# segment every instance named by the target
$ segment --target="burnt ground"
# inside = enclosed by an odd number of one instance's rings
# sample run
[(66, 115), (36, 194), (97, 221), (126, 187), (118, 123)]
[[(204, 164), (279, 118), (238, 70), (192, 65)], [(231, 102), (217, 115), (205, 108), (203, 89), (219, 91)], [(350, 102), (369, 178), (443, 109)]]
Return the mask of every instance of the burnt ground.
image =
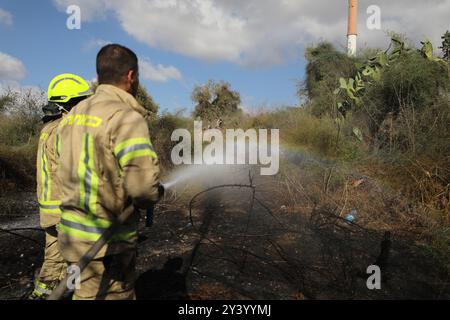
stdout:
[[(256, 178), (252, 182), (255, 188), (243, 187), (220, 188), (201, 194), (190, 203), (195, 192), (188, 188), (181, 194), (168, 196), (156, 209), (154, 226), (148, 230), (142, 227), (138, 253), (138, 278), (136, 282), (137, 299), (397, 299), (450, 299), (449, 274), (436, 255), (431, 254), (428, 246), (421, 241), (416, 229), (404, 227), (402, 210), (392, 210), (403, 205), (395, 196), (367, 180), (359, 186), (352, 188), (327, 180), (324, 195), (314, 198), (317, 193), (313, 184), (308, 182), (308, 176), (299, 176), (304, 183), (289, 181), (282, 178)], [(0, 299), (22, 299), (31, 291), (34, 273), (42, 261), (43, 232), (26, 229), (12, 233), (0, 232)], [(0, 221), (1, 229), (38, 228), (37, 207), (32, 193), (22, 193), (3, 201)], [(366, 268), (373, 264), (381, 265), (382, 273), (382, 290), (368, 290)], [(353, 223), (346, 222), (342, 213), (353, 207), (359, 207), (359, 214)], [(390, 241), (383, 241), (387, 232), (391, 233)], [(196, 187), (199, 192), (208, 186)], [(347, 176), (345, 181), (352, 181), (353, 177)], [(374, 216), (380, 210), (384, 212), (380, 215)], [(352, 198), (352, 192), (360, 196)]]
[[(0, 299), (19, 299), (24, 297), (32, 287), (35, 270), (42, 263), (43, 255), (44, 234), (39, 228), (38, 206), (34, 199), (34, 192), (20, 192), (13, 195), (4, 195), (0, 197), (1, 210), (0, 213)], [(17, 230), (12, 232), (6, 230)]]

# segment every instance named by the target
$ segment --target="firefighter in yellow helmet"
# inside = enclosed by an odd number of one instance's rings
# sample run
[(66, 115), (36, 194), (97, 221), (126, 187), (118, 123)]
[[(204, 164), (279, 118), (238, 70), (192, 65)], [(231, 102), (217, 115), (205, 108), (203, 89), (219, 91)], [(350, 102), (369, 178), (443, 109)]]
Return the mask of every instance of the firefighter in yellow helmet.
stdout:
[(146, 120), (149, 113), (136, 99), (139, 82), (137, 56), (129, 49), (113, 43), (102, 48), (97, 56), (97, 72), (99, 85), (94, 95), (77, 105), (59, 125), (58, 132), (61, 139), (61, 148), (59, 158), (58, 175), (62, 181), (61, 188), (63, 194), (61, 207), (62, 213), (58, 236), (61, 254), (70, 265), (76, 264), (85, 253), (101, 238), (102, 234), (112, 226), (115, 220), (125, 212), (133, 212), (130, 218), (114, 230), (113, 236), (81, 273), (79, 286), (75, 288), (73, 300), (113, 300), (134, 299), (135, 263), (137, 243), (137, 229), (139, 218), (139, 210), (152, 207), (161, 197), (163, 190), (159, 182), (159, 161), (150, 139), (148, 124)]
[(89, 84), (82, 78), (73, 74), (61, 74), (52, 79), (48, 88), (48, 104), (43, 107), (44, 116), (42, 120), (45, 125), (41, 132), (38, 146), (37, 163), (37, 194), (40, 216), (40, 225), (45, 231), (45, 240), (44, 261), (38, 276), (35, 280), (35, 287), (29, 299), (45, 299), (67, 273), (67, 266), (60, 254), (57, 242), (57, 225), (60, 221), (61, 216), (60, 203), (61, 205), (60, 182), (56, 174), (57, 162), (57, 156), (60, 146), (60, 141), (56, 130), (63, 117), (75, 106), (81, 101), (93, 94)]

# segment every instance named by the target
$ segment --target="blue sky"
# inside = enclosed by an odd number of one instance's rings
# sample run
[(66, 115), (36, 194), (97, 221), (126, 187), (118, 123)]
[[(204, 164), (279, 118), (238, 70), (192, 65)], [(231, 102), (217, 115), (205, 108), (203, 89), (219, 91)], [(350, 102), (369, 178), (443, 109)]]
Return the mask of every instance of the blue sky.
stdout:
[(193, 87), (197, 84), (207, 83), (208, 79), (223, 80), (230, 82), (233, 88), (240, 92), (244, 106), (264, 106), (293, 105), (299, 102), (296, 96), (296, 80), (302, 77), (304, 69), (303, 53), (298, 51), (298, 57), (282, 64), (256, 67), (249, 67), (225, 61), (206, 61), (157, 48), (152, 48), (136, 40), (124, 31), (111, 13), (104, 19), (97, 21), (82, 22), (81, 30), (68, 30), (66, 26), (67, 14), (58, 10), (53, 1), (29, 1), (23, 0), (7, 1), (1, 0), (0, 7), (13, 15), (12, 25), (0, 25), (0, 51), (21, 60), (26, 69), (26, 76), (20, 80), (20, 84), (38, 86), (45, 89), (48, 83), (54, 75), (67, 72), (76, 73), (89, 80), (95, 78), (95, 58), (100, 46), (96, 42), (101, 40), (119, 43), (129, 47), (141, 57), (148, 59), (154, 64), (161, 64), (165, 66), (174, 66), (182, 75), (182, 79), (160, 82), (140, 79), (163, 110), (173, 111), (183, 108), (192, 110), (193, 104), (190, 98)]
[[(38, 86), (45, 89), (54, 75), (66, 72), (77, 73), (89, 80), (95, 79), (95, 57), (102, 44), (114, 42), (130, 47), (141, 59), (141, 81), (160, 105), (162, 110), (192, 109), (191, 93), (195, 85), (206, 83), (209, 79), (229, 81), (233, 89), (240, 92), (244, 108), (273, 107), (298, 104), (296, 93), (296, 82), (303, 79), (305, 71), (304, 47), (323, 40), (330, 41), (343, 50), (346, 44), (347, 1), (311, 0), (132, 0), (43, 0), (37, 1), (15, 0), (0, 0), (0, 87), (13, 83), (19, 86)], [(360, 0), (358, 25), (359, 35), (358, 46), (387, 48), (386, 31), (390, 30), (405, 33), (416, 45), (425, 37), (430, 37), (436, 48), (444, 31), (449, 28), (450, 0)], [(81, 30), (67, 30), (66, 23), (69, 16), (65, 11), (72, 3), (80, 6), (82, 19)], [(368, 29), (366, 22), (369, 16), (366, 11), (372, 5), (378, 6), (382, 24), (379, 29)]]

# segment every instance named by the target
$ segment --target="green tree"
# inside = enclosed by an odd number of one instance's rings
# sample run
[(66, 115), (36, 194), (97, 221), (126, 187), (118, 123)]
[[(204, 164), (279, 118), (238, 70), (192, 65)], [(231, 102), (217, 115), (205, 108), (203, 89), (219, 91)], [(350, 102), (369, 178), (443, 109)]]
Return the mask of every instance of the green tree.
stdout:
[(306, 96), (310, 103), (312, 113), (317, 116), (322, 116), (328, 114), (337, 117), (336, 99), (334, 92), (341, 77), (348, 78), (353, 76), (357, 73), (357, 68), (354, 60), (343, 53), (338, 51), (331, 43), (323, 42), (315, 46), (306, 49), (305, 57), (308, 63), (306, 69), (306, 78), (304, 82), (299, 83), (298, 88), (298, 95), (302, 98)]
[(450, 31), (446, 31), (446, 33), (441, 37), (443, 41), (441, 47), (438, 47), (442, 50), (443, 54), (443, 58), (445, 62), (446, 60), (447, 65), (447, 69), (449, 77), (450, 77)]
[(196, 86), (193, 91), (192, 96), (192, 101), (196, 104), (193, 116), (209, 122), (218, 121), (230, 116), (238, 115), (243, 111), (239, 108), (241, 101), (240, 95), (237, 91), (233, 91), (230, 84), (223, 81), (217, 82), (210, 80), (206, 85)]
[(441, 47), (438, 47), (442, 50), (443, 54), (443, 58), (449, 63), (450, 63), (450, 31), (446, 31), (446, 33), (441, 37), (443, 41)]

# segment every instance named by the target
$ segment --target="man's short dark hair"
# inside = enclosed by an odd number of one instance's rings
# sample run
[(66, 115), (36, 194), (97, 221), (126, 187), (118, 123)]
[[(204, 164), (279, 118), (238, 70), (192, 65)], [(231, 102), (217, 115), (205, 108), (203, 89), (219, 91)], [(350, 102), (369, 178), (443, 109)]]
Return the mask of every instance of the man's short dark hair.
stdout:
[(97, 56), (96, 66), (99, 84), (119, 84), (123, 82), (125, 77), (130, 70), (137, 72), (138, 70), (138, 59), (135, 53), (131, 50), (123, 46), (116, 44), (110, 44), (103, 47), (99, 52)]

